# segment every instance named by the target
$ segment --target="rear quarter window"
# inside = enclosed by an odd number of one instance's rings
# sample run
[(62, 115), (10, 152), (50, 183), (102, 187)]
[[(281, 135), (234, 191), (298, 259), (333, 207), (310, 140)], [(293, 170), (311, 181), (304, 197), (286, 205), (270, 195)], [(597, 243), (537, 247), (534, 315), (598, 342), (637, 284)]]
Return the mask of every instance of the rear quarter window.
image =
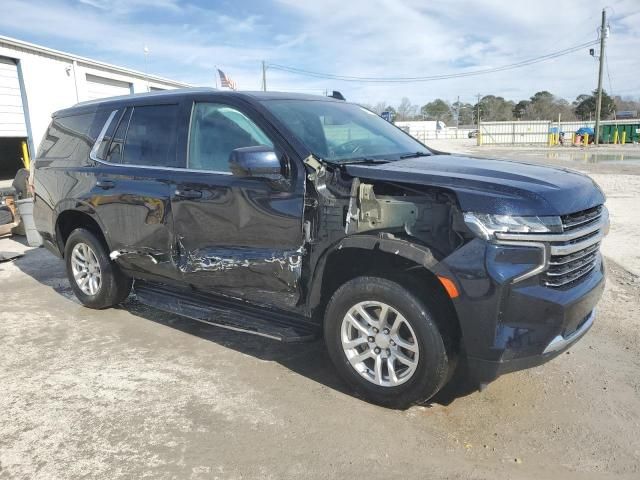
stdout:
[(79, 142), (88, 141), (87, 137), (91, 123), (93, 119), (93, 114), (86, 114), (82, 115), (74, 115), (63, 117), (54, 117), (41, 143), (39, 150), (39, 158), (56, 158), (65, 159), (71, 157), (78, 146)]
[(58, 159), (73, 159), (81, 163), (87, 160), (90, 151), (108, 115), (107, 111), (98, 111), (98, 112), (55, 117), (48, 128), (38, 150), (39, 158)]

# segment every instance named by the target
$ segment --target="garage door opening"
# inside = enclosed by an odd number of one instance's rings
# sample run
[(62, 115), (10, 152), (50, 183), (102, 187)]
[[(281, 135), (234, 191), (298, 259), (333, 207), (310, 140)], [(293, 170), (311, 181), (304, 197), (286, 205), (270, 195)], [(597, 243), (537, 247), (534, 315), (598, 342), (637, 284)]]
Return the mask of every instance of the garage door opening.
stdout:
[(0, 138), (0, 181), (13, 180), (18, 170), (24, 167), (22, 160), (22, 142), (27, 140), (25, 138)]

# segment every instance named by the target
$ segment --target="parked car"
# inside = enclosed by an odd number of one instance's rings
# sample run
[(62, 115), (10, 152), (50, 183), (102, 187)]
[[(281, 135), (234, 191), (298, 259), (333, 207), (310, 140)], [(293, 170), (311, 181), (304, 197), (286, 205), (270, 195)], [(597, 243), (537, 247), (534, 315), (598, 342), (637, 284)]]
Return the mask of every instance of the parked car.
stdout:
[(599, 245), (609, 227), (604, 195), (592, 180), (578, 173), (536, 165), (435, 153), (379, 116), (357, 105), (330, 98), (284, 93), (230, 93), (206, 89), (189, 89), (129, 96), (83, 103), (54, 114), (35, 163), (35, 221), (48, 249), (65, 260), (69, 280), (78, 299), (89, 308), (104, 309), (125, 301), (133, 285), (139, 302), (194, 319), (287, 342), (310, 340), (322, 335), (338, 373), (369, 401), (398, 408), (429, 399), (447, 383), (457, 366), (464, 366), (478, 387), (507, 372), (539, 365), (566, 350), (590, 329), (605, 280)]
[(476, 129), (474, 130), (469, 131), (468, 136), (468, 138), (477, 138), (478, 136), (479, 131)]

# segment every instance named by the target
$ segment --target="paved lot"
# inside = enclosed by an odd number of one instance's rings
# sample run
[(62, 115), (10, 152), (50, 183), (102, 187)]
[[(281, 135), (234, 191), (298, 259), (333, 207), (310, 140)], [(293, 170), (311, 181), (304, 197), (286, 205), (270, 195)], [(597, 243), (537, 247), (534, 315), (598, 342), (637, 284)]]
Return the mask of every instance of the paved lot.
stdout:
[[(118, 309), (94, 311), (81, 307), (71, 293), (61, 262), (43, 249), (29, 249), (11, 239), (0, 239), (0, 251), (27, 251), (23, 258), (0, 265), (0, 479), (101, 479), (318, 478), (543, 479), (640, 479), (640, 277), (632, 273), (634, 262), (608, 263), (609, 279), (596, 323), (587, 336), (566, 354), (541, 367), (501, 377), (484, 391), (457, 398), (444, 396), (429, 406), (396, 411), (373, 406), (351, 396), (334, 373), (321, 343), (287, 345), (212, 327), (144, 307), (131, 300)], [(604, 253), (618, 256), (620, 247), (636, 253), (637, 204), (631, 188), (640, 177), (603, 173), (610, 196), (619, 190), (621, 206), (613, 207), (614, 223)]]

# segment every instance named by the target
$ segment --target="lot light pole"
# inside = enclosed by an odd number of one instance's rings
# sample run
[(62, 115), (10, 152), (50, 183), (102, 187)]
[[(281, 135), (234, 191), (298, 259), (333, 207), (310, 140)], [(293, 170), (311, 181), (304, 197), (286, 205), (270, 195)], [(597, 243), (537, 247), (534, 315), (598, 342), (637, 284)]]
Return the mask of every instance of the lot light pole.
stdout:
[(606, 24), (606, 10), (602, 9), (602, 21), (600, 33), (600, 44), (599, 67), (596, 108), (595, 133), (594, 144), (598, 146), (600, 133), (599, 131), (601, 113), (602, 91), (603, 69), (605, 55), (606, 38), (608, 34)]
[(266, 66), (264, 60), (262, 62), (262, 89), (265, 93), (267, 91), (266, 76)]
[(151, 91), (150, 90), (149, 80), (148, 73), (148, 61), (149, 49), (147, 45), (145, 44), (143, 48), (143, 50), (145, 61), (145, 72), (146, 82), (147, 92)]

